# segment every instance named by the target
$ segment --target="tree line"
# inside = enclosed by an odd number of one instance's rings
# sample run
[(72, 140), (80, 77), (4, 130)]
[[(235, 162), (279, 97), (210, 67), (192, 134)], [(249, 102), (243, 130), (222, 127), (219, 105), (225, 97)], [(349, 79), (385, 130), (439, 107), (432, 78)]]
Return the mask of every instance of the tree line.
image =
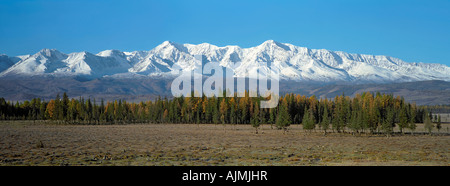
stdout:
[[(273, 127), (286, 131), (291, 124), (302, 124), (304, 130), (309, 131), (321, 129), (325, 134), (330, 131), (339, 132), (368, 133), (383, 132), (390, 135), (396, 125), (402, 133), (405, 129), (416, 130), (416, 123), (432, 123), (433, 119), (432, 114), (424, 107), (420, 107), (413, 103), (408, 103), (401, 97), (395, 97), (391, 94), (386, 94), (366, 92), (359, 94), (352, 98), (344, 95), (337, 96), (332, 99), (319, 99), (314, 96), (308, 97), (296, 94), (288, 94), (280, 96), (278, 106), (274, 108), (260, 108), (259, 104), (263, 97), (250, 97), (247, 91), (244, 97), (217, 97), (178, 97), (170, 99), (160, 97), (155, 100), (144, 101), (137, 103), (118, 100), (98, 103), (94, 100), (81, 98), (71, 100), (65, 92), (61, 98), (59, 94), (54, 98), (48, 101), (37, 98), (27, 101), (14, 103), (0, 98), (0, 120), (53, 120), (60, 123), (81, 124), (113, 124), (136, 123), (184, 123), (207, 124), (251, 124), (257, 131), (260, 124), (269, 124)], [(440, 125), (440, 117), (433, 120)]]

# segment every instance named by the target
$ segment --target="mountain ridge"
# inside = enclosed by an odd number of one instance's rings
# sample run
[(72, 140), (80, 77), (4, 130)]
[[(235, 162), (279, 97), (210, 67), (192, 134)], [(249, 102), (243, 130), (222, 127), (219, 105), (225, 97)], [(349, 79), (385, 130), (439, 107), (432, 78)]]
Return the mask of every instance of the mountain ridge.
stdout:
[(257, 46), (248, 48), (244, 48), (234, 45), (229, 45), (221, 47), (209, 43), (193, 44), (180, 44), (170, 41), (166, 41), (152, 49), (148, 51), (140, 51), (124, 52), (117, 50), (105, 50), (95, 54), (84, 51), (65, 54), (55, 49), (43, 49), (35, 54), (21, 57), (11, 57), (4, 55), (0, 56), (0, 77), (11, 76), (81, 76), (92, 79), (104, 77), (115, 77), (126, 78), (170, 76), (173, 64), (177, 64), (185, 70), (192, 70), (196, 68), (194, 64), (194, 55), (203, 55), (206, 62), (214, 61), (225, 67), (232, 67), (235, 62), (242, 62), (239, 66), (233, 68), (236, 77), (243, 77), (246, 70), (261, 70), (255, 64), (273, 63), (274, 67), (280, 71), (280, 78), (284, 80), (330, 82), (375, 83), (407, 82), (433, 80), (441, 80), (448, 81), (450, 77), (450, 69), (447, 65), (432, 63), (410, 63), (394, 57), (379, 55), (355, 54), (338, 51), (332, 51), (324, 49), (311, 49), (286, 43), (282, 43), (272, 40), (268, 40)]

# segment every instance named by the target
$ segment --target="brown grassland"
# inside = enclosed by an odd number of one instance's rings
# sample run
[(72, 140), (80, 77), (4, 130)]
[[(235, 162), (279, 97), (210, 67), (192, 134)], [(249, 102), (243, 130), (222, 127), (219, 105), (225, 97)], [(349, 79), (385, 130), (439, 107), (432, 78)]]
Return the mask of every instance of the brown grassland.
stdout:
[(34, 123), (30, 121), (2, 121), (0, 125), (0, 165), (49, 165), (53, 166), (68, 165), (72, 166), (85, 165), (165, 165), (244, 165), (286, 165), (290, 166), (303, 165), (428, 165), (449, 166), (450, 135), (448, 135), (448, 124), (444, 124), (439, 133), (435, 130), (433, 135), (425, 135), (422, 124), (418, 124), (416, 135), (394, 135), (389, 138), (383, 135), (360, 135), (354, 136), (349, 133), (330, 133), (324, 136), (322, 131), (318, 130), (310, 134), (303, 131), (299, 125), (291, 125), (287, 133), (283, 134), (282, 130), (271, 129), (270, 125), (262, 125), (258, 133), (249, 125), (177, 124), (141, 124), (119, 125), (71, 125), (44, 123)]

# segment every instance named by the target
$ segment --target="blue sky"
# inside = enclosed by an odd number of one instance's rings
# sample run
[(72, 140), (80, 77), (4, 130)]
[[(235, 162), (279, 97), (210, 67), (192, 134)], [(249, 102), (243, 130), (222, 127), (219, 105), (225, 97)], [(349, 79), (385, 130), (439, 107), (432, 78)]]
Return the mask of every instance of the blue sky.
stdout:
[(258, 45), (269, 39), (315, 49), (325, 49), (355, 53), (393, 56), (411, 62), (441, 63), (450, 66), (450, 1), (446, 0), (425, 1), (365, 0), (355, 0), (325, 1), (321, 0), (301, 1), (292, 1), (280, 0), (274, 1), (260, 0), (256, 1), (232, 0), (186, 1), (162, 0), (158, 1), (70, 0), (0, 0), (0, 52), (12, 56), (26, 54), (33, 54), (43, 48), (55, 48), (66, 53), (84, 51), (95, 53), (108, 49), (117, 49), (122, 51), (149, 50), (167, 40), (179, 43), (188, 43), (197, 44), (207, 42), (218, 46), (237, 45), (245, 48)]

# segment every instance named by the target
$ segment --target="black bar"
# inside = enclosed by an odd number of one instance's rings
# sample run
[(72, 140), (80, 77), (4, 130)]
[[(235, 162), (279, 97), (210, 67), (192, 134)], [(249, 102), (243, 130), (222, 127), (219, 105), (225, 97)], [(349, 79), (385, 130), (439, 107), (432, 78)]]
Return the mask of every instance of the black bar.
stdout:
[[(351, 184), (372, 183), (372, 182), (393, 184), (397, 182), (403, 185), (407, 183), (415, 184), (419, 181), (424, 181), (427, 183), (439, 183), (447, 178), (446, 175), (449, 171), (448, 166), (440, 167), (347, 167), (319, 167), (250, 166), (198, 166), (176, 167), (160, 166), (162, 167), (0, 167), (2, 178), (10, 178), (16, 181), (30, 181), (36, 183), (50, 183), (59, 184), (63, 183), (78, 184), (99, 184), (103, 185), (110, 183), (117, 185), (121, 184), (132, 185), (155, 185), (159, 183), (174, 185), (201, 184), (252, 185), (269, 185), (292, 184), (296, 185), (315, 184), (321, 185), (326, 184), (335, 184), (340, 183)], [(186, 175), (190, 176), (188, 180), (184, 179)], [(211, 178), (214, 174), (214, 180)]]

